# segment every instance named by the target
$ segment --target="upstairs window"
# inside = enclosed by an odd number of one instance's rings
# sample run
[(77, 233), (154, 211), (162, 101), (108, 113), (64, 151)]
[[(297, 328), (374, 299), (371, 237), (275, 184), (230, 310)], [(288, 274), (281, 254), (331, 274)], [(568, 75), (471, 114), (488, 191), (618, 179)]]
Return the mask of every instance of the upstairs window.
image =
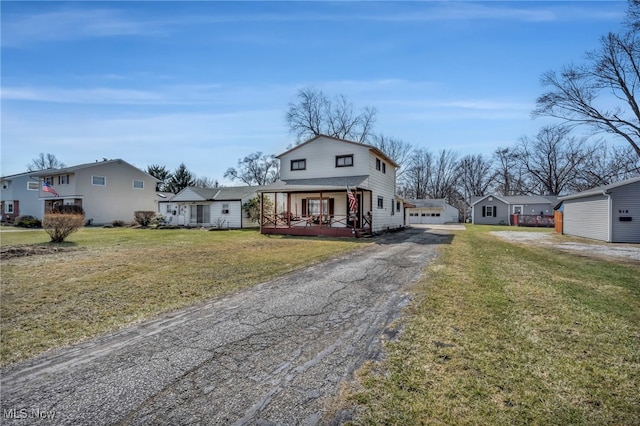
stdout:
[(50, 186), (52, 186), (54, 184), (53, 181), (53, 177), (44, 177), (43, 179), (43, 183), (45, 183)]
[(106, 186), (106, 177), (102, 176), (92, 176), (92, 185), (97, 186)]
[(58, 185), (67, 184), (69, 184), (69, 175), (59, 175), (58, 178)]
[(292, 171), (299, 170), (306, 170), (306, 159), (298, 159), (296, 160), (291, 160), (291, 169)]
[(28, 181), (27, 184), (27, 190), (34, 191), (36, 191), (40, 189), (40, 187), (39, 182), (33, 181)]
[(335, 165), (337, 167), (349, 167), (353, 166), (353, 155), (351, 154), (349, 155), (344, 155), (336, 156), (336, 160)]
[(381, 160), (377, 158), (376, 159), (376, 170), (380, 171), (381, 169)]
[(142, 180), (133, 180), (133, 188), (136, 189), (144, 189), (144, 181)]

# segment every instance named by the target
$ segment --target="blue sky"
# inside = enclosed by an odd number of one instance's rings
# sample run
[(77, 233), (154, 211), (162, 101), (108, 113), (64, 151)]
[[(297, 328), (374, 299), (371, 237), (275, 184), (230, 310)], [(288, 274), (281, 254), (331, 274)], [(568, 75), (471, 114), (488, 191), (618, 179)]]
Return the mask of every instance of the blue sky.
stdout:
[(53, 153), (68, 166), (108, 158), (121, 158), (142, 169), (155, 163), (173, 170), (182, 162), (195, 174), (230, 184), (222, 175), (242, 157), (256, 151), (277, 155), (295, 140), (285, 124), (285, 112), (300, 88), (312, 86), (330, 95), (345, 94), (356, 107), (372, 106), (378, 109), (375, 131), (431, 150), (452, 149), (463, 155), (474, 153), (490, 155), (496, 148), (511, 146), (522, 136), (532, 136), (550, 120), (530, 118), (537, 97), (544, 91), (539, 78), (544, 72), (584, 60), (585, 52), (597, 48), (600, 36), (620, 29), (628, 4), (624, 1), (550, 1), (276, 2), (21, 2), (1, 1), (2, 69), (1, 175), (20, 174), (38, 153)]

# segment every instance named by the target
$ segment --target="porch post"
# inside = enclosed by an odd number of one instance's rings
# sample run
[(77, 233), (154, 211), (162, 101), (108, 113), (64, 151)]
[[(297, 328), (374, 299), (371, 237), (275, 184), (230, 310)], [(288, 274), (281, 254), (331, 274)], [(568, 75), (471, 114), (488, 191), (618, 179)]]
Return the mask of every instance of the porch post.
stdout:
[(290, 193), (287, 193), (287, 225), (290, 229), (291, 225), (291, 200)]
[(319, 224), (322, 229), (324, 217), (323, 214), (323, 194), (324, 193), (320, 192), (320, 199), (319, 203), (320, 213)]
[(276, 191), (274, 194), (274, 199), (273, 216), (274, 228), (277, 228), (277, 208), (278, 194)]
[(264, 216), (264, 193), (261, 192), (260, 195), (260, 220), (259, 218), (260, 226), (260, 230), (261, 234), (263, 232)]

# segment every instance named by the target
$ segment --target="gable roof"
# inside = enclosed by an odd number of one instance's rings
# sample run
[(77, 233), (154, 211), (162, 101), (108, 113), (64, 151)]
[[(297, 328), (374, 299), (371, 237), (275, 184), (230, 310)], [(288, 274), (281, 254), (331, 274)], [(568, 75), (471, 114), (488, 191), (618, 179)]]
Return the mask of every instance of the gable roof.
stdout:
[(64, 167), (55, 169), (48, 169), (37, 171), (33, 176), (44, 177), (54, 175), (62, 174), (73, 173), (79, 170), (94, 167), (99, 167), (104, 165), (113, 164), (123, 164), (131, 168), (135, 169), (144, 174), (159, 182), (160, 180), (138, 168), (127, 162), (121, 159), (117, 159), (107, 160), (106, 159), (102, 161), (98, 161), (91, 163), (86, 163), (78, 165), (68, 167)]
[(412, 204), (412, 207), (419, 208), (446, 208), (446, 203), (445, 199), (409, 199), (405, 202)]
[(257, 193), (259, 186), (244, 186), (242, 187), (224, 187), (212, 188), (190, 187), (183, 188), (181, 191), (171, 197), (168, 201), (173, 201), (174, 198), (183, 198), (177, 196), (183, 196), (186, 191), (195, 194), (198, 198), (194, 197), (187, 200), (185, 199), (179, 201), (232, 201), (245, 199)]
[(625, 180), (611, 184), (598, 187), (587, 190), (570, 195), (558, 198), (558, 201), (562, 201), (567, 200), (587, 197), (595, 195), (606, 194), (611, 190), (620, 187), (640, 182), (640, 177), (636, 177), (629, 179)]
[[(540, 196), (536, 195), (530, 196), (500, 196), (493, 194), (489, 194), (484, 196), (479, 197), (473, 201), (472, 200), (471, 206), (473, 206), (481, 201), (485, 200), (489, 197), (493, 197), (508, 205), (535, 204), (554, 204), (557, 198), (556, 196)], [(475, 196), (470, 198), (474, 200)]]
[(348, 144), (352, 144), (361, 147), (367, 148), (372, 152), (383, 159), (394, 167), (399, 168), (398, 164), (379, 149), (371, 145), (366, 144), (333, 137), (325, 135), (320, 134), (280, 154), (275, 157), (279, 159), (283, 156), (288, 154), (306, 145), (314, 142), (322, 138), (340, 142)]

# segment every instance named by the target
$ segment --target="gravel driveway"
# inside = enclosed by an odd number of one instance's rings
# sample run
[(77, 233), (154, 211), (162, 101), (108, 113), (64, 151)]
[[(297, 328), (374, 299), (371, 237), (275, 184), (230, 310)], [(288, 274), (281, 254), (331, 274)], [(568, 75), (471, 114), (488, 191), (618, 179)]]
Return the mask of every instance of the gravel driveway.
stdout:
[(78, 345), (48, 352), (39, 357), (4, 369), (1, 377), (3, 424), (13, 419), (22, 424), (40, 417), (54, 417), (37, 424), (95, 425), (118, 424), (157, 424), (161, 425), (206, 424), (312, 425), (329, 423), (349, 413), (332, 413), (331, 405), (342, 381), (367, 359), (378, 357), (381, 348), (380, 341), (387, 327), (409, 300), (408, 289), (435, 256), (439, 245), (451, 241), (450, 231), (413, 228), (379, 238), (375, 245), (311, 267), (305, 268), (230, 296), (168, 314)]

